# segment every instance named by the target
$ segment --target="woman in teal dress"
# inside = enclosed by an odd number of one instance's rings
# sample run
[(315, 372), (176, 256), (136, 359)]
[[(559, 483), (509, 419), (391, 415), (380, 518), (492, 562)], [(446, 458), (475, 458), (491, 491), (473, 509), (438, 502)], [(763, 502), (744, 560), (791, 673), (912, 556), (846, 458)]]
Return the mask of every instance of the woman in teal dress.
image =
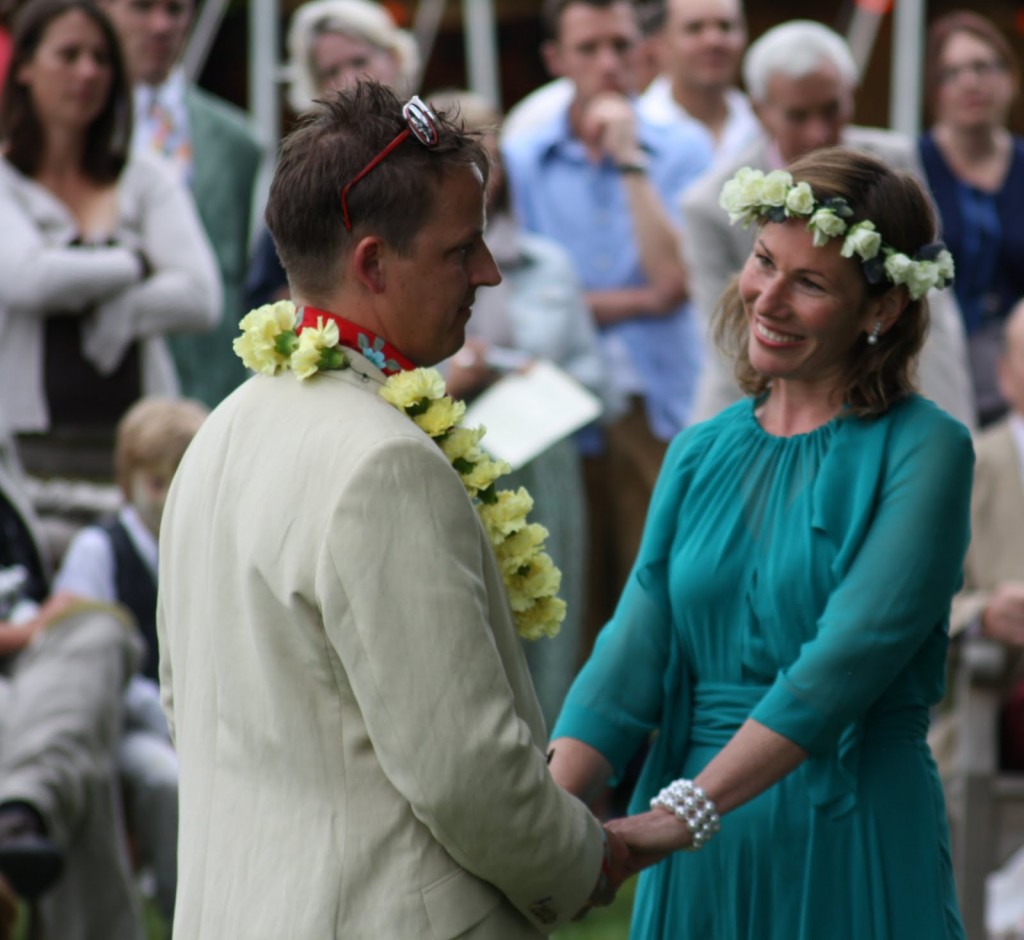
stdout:
[(718, 311), (718, 337), (737, 358), (737, 375), (751, 397), (678, 436), (668, 452), (650, 511), (640, 555), (618, 608), (571, 691), (554, 732), (551, 772), (562, 785), (589, 800), (654, 733), (629, 817), (610, 824), (634, 850), (639, 879), (631, 938), (713, 940), (964, 940), (949, 859), (949, 838), (940, 782), (925, 740), (929, 707), (942, 696), (949, 603), (959, 584), (967, 540), (973, 453), (967, 430), (912, 390), (913, 365), (927, 328), (926, 290), (949, 282), (953, 264), (939, 244), (929, 203), (917, 182), (863, 155), (837, 149), (821, 151), (769, 176), (743, 170), (723, 189), (722, 204), (736, 220), (759, 225), (755, 249)]

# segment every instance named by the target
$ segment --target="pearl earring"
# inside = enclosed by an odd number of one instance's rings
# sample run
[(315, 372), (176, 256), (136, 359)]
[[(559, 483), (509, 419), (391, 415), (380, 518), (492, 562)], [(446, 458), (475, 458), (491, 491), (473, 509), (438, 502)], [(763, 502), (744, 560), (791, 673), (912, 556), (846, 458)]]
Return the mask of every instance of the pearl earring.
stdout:
[(867, 343), (873, 346), (878, 344), (882, 326), (881, 321), (876, 321), (876, 322), (871, 332), (867, 338)]

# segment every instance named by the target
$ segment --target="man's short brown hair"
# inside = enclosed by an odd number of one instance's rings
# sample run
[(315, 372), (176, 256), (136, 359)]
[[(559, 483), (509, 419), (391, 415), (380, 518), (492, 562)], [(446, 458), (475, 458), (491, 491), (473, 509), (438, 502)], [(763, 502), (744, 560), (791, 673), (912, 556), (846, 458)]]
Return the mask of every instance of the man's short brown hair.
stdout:
[(356, 177), (407, 126), (398, 97), (382, 84), (366, 81), (349, 90), (332, 93), (317, 101), (294, 132), (284, 142), (268, 200), (265, 218), (293, 291), (313, 298), (329, 295), (338, 285), (338, 267), (345, 249), (372, 233), (400, 254), (405, 254), (433, 211), (441, 179), (454, 168), (470, 166), (478, 169), (485, 183), (489, 172), (488, 156), (477, 135), (466, 131), (443, 113), (437, 115), (438, 145), (428, 148), (411, 135), (349, 190), (347, 202), (353, 230), (346, 231), (340, 195), (344, 185)]

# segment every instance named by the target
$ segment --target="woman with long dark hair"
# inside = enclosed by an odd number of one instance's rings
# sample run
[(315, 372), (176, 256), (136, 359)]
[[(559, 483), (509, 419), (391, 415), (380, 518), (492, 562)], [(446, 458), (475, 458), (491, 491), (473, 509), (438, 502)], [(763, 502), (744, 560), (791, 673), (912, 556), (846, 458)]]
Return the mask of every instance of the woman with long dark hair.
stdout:
[(0, 398), (30, 473), (109, 478), (113, 430), (124, 411), (144, 393), (174, 394), (178, 383), (161, 335), (170, 331), (207, 329), (217, 320), (219, 283), (213, 259), (188, 195), (156, 159), (127, 156), (131, 130), (130, 89), (115, 34), (107, 18), (91, 0), (31, 0), (15, 20), (12, 54), (0, 107), (0, 371)]

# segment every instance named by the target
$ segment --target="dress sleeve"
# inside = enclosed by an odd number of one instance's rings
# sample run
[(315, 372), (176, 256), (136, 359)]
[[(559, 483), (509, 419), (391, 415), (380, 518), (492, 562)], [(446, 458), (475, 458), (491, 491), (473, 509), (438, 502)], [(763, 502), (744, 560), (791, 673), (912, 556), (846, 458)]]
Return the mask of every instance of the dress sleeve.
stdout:
[(668, 588), (668, 571), (672, 542), (679, 523), (681, 501), (695, 464), (703, 454), (705, 433), (701, 428), (692, 428), (675, 439), (669, 449), (652, 498), (639, 554), (612, 620), (602, 629), (590, 658), (572, 686), (552, 735), (577, 739), (596, 749), (610, 762), (617, 777), (654, 728), (661, 726), (666, 698), (666, 675), (678, 680), (686, 666), (678, 660), (678, 644), (674, 643)]
[(951, 598), (959, 586), (968, 537), (973, 453), (968, 431), (948, 418), (934, 419), (919, 410), (892, 431), (886, 465), (880, 480), (871, 518), (859, 546), (848, 562), (819, 619), (815, 637), (803, 645), (795, 662), (781, 672), (751, 717), (817, 755), (831, 751), (845, 729), (863, 715), (908, 664), (930, 635), (946, 626)]

